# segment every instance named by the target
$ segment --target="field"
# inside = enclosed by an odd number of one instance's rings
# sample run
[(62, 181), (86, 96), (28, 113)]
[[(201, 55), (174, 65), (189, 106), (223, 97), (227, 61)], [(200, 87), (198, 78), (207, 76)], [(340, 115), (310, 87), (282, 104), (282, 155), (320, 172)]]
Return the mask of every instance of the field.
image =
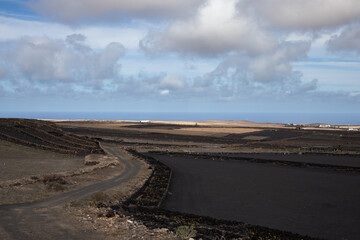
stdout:
[[(0, 121), (0, 163), (6, 165), (2, 179), (8, 181), (22, 177), (30, 179), (36, 174), (38, 182), (0, 189), (3, 198), (12, 198), (12, 202), (21, 202), (38, 195), (36, 199), (49, 196), (47, 186), (41, 179), (42, 175), (77, 171), (86, 167), (96, 167), (102, 164), (97, 159), (110, 163), (105, 156), (116, 155), (121, 165), (106, 165), (102, 168), (78, 175), (69, 174), (66, 179), (68, 194), (59, 194), (58, 198), (75, 199), (97, 189), (118, 186), (117, 191), (127, 182), (136, 182), (137, 190), (127, 187), (116, 194), (116, 205), (105, 199), (101, 206), (111, 207), (121, 215), (130, 216), (131, 220), (143, 225), (147, 235), (154, 236), (159, 233), (157, 229), (168, 229), (173, 232), (160, 238), (170, 239), (179, 227), (194, 224), (197, 238), (208, 239), (281, 239), (285, 240), (308, 239), (358, 239), (360, 235), (357, 225), (360, 220), (359, 196), (360, 178), (360, 132), (347, 132), (345, 128), (331, 129), (303, 129), (281, 124), (265, 124), (248, 122), (218, 121), (190, 122), (167, 122), (157, 121), (147, 122), (105, 121), (51, 121), (8, 119)], [(103, 207), (90, 207), (92, 220), (84, 225), (90, 227), (87, 231), (99, 233), (101, 218), (98, 213)], [(112, 235), (125, 238), (127, 231), (112, 229)], [(89, 213), (84, 212), (79, 219), (88, 219)], [(47, 206), (53, 206), (53, 201), (44, 200)], [(134, 231), (135, 236), (144, 234)], [(21, 199), (21, 194), (30, 196)], [(48, 226), (56, 233), (54, 226)], [(135, 180), (141, 175), (142, 181)], [(42, 189), (39, 194), (36, 189)]]
[(187, 151), (196, 148), (196, 152), (207, 147), (206, 151), (217, 151), (240, 152), (248, 151), (255, 152), (259, 150), (267, 152), (272, 151), (283, 153), (284, 152), (311, 152), (347, 154), (358, 153), (360, 148), (360, 136), (359, 132), (350, 132), (340, 128), (336, 130), (323, 129), (313, 130), (299, 130), (280, 124), (265, 124), (246, 122), (222, 122), (216, 121), (183, 123), (185, 122), (151, 122), (139, 123), (119, 121), (80, 121), (70, 122), (64, 121), (56, 122), (59, 127), (70, 133), (86, 136), (99, 137), (108, 140), (122, 141), (124, 145), (147, 145), (176, 148), (180, 144), (179, 150)]
[(36, 175), (40, 175), (48, 173), (56, 173), (78, 169), (84, 166), (84, 160), (82, 157), (62, 154), (36, 149), (0, 140), (0, 166), (1, 164), (0, 173), (0, 181), (13, 180)]
[[(360, 221), (360, 207), (358, 203), (360, 199), (360, 192), (356, 191), (360, 186), (360, 177), (359, 172), (344, 172), (328, 169), (305, 167), (299, 167), (262, 163), (257, 163), (235, 160), (221, 160), (210, 157), (206, 158), (201, 158), (194, 156), (177, 156), (165, 154), (148, 154), (170, 167), (174, 171), (169, 195), (163, 206), (164, 209), (229, 220), (235, 220), (282, 230), (328, 239), (356, 239), (360, 234), (360, 230), (356, 227)], [(307, 161), (307, 156), (302, 155), (302, 162)], [(252, 153), (246, 156), (259, 157)], [(288, 155), (281, 159), (287, 159)], [(356, 159), (360, 164), (360, 158)]]

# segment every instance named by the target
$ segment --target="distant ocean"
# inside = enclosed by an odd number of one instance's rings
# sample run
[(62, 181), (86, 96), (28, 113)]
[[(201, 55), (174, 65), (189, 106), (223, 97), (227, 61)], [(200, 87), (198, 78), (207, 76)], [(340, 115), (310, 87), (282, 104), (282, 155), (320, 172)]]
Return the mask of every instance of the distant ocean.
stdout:
[(93, 120), (133, 120), (137, 121), (142, 120), (152, 120), (175, 121), (194, 121), (217, 120), (230, 120), (234, 121), (243, 120), (264, 123), (323, 123), (349, 125), (360, 125), (360, 113), (343, 113), (339, 114), (329, 113), (197, 113), (189, 112), (183, 113), (179, 112), (175, 113), (153, 112), (103, 112), (105, 113), (97, 112), (0, 112), (0, 118), (19, 118), (42, 119), (65, 119), (74, 120), (78, 119)]

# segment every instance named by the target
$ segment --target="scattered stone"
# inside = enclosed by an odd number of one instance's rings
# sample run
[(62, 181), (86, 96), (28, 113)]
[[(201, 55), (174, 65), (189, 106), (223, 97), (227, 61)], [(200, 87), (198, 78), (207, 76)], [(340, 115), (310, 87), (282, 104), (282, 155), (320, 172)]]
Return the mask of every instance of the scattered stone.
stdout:
[(165, 233), (169, 230), (166, 228), (160, 228), (162, 229), (157, 229), (157, 232), (161, 233)]

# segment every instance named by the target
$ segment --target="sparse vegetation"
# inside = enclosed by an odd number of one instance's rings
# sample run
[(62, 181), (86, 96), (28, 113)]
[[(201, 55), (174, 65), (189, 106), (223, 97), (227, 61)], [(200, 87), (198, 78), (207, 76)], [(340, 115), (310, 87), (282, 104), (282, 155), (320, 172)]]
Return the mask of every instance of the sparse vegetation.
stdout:
[(55, 174), (48, 174), (41, 177), (41, 181), (47, 186), (47, 189), (58, 192), (61, 191), (63, 191), (67, 189), (67, 187), (63, 185), (69, 184), (68, 183), (63, 176)]
[(67, 184), (67, 182), (64, 177), (65, 176), (63, 176), (56, 174), (48, 174), (43, 176), (42, 175), (41, 181), (45, 184), (53, 183), (55, 182), (59, 184), (63, 184), (61, 185)]
[(187, 239), (196, 237), (197, 230), (196, 232), (195, 227), (196, 226), (192, 225), (190, 226), (179, 226), (176, 230), (176, 235), (181, 239)]

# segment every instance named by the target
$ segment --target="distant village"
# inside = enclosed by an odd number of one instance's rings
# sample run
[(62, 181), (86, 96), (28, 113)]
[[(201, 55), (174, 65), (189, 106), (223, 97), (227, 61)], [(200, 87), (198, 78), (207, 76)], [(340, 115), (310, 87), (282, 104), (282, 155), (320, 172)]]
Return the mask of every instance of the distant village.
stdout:
[(353, 131), (360, 131), (360, 126), (353, 126), (341, 125), (323, 124), (316, 123), (314, 124), (295, 124), (292, 123), (284, 125), (287, 127), (294, 127), (297, 129), (315, 128), (332, 129), (342, 130)]

